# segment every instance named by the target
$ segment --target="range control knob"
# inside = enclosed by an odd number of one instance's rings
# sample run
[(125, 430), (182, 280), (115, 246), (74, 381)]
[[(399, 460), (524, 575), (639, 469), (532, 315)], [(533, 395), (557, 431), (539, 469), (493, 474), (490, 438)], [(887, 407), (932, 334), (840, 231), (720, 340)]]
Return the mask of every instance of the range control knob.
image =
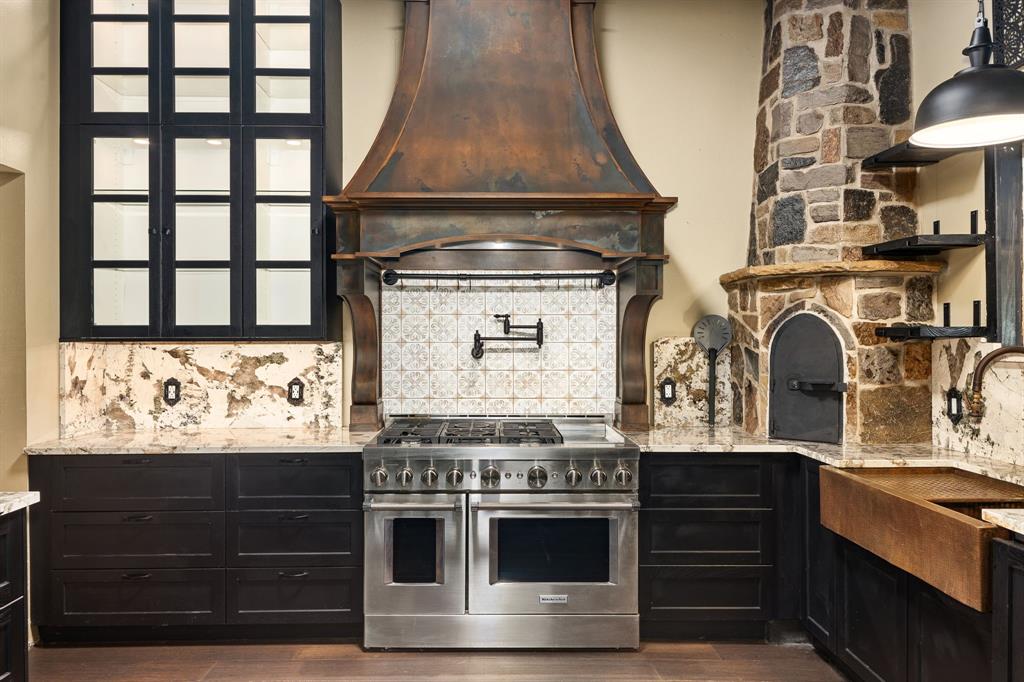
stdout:
[(399, 486), (404, 488), (409, 486), (413, 478), (413, 471), (408, 467), (403, 467), (398, 473), (396, 478)]
[(446, 475), (446, 480), (449, 486), (456, 487), (461, 486), (464, 477), (463, 472), (458, 468), (456, 467), (449, 470)]
[(384, 486), (388, 479), (388, 474), (386, 469), (382, 466), (378, 466), (370, 473), (370, 479), (374, 486), (379, 487)]
[(590, 479), (595, 486), (600, 487), (604, 485), (608, 477), (604, 470), (597, 466), (595, 466), (590, 473)]
[(542, 488), (545, 486), (548, 480), (548, 475), (546, 469), (543, 467), (538, 465), (530, 468), (527, 473), (527, 480), (529, 487), (537, 489)]
[(438, 474), (436, 470), (432, 465), (423, 471), (421, 475), (421, 480), (424, 485), (428, 487), (432, 487), (438, 482)]
[(575, 487), (582, 481), (582, 474), (579, 469), (574, 466), (565, 471), (565, 480), (569, 487)]
[(486, 488), (494, 488), (498, 486), (500, 482), (500, 472), (495, 466), (489, 465), (480, 472), (480, 476), (481, 484)]
[(619, 466), (614, 473), (614, 479), (616, 484), (621, 487), (625, 487), (631, 483), (633, 479), (633, 475), (629, 469), (623, 466)]

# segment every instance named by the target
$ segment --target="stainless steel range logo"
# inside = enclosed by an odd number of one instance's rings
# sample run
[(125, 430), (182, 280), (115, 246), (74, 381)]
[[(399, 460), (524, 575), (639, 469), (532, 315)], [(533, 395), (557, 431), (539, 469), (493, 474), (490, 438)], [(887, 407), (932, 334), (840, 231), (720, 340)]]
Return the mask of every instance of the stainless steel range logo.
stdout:
[(566, 594), (559, 595), (555, 594), (538, 594), (540, 604), (568, 604), (568, 595)]

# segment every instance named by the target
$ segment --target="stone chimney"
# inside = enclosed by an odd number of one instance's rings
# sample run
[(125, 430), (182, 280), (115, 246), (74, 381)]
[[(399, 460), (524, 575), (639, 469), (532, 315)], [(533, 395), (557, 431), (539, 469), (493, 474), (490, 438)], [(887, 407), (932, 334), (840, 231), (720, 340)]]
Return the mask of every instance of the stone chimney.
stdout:
[(913, 201), (915, 170), (862, 172), (862, 160), (908, 138), (912, 128), (908, 0), (768, 0), (765, 9), (765, 33), (754, 156), (754, 181), (747, 268), (723, 276), (737, 339), (732, 358), (734, 421), (753, 433), (766, 433), (771, 336), (786, 319), (802, 312), (820, 316), (834, 328), (846, 353), (848, 391), (845, 398), (845, 438), (851, 442), (910, 442), (930, 439), (930, 345), (889, 343), (873, 333), (878, 326), (930, 323), (934, 316), (934, 279), (940, 264), (862, 260), (861, 246), (915, 234), (919, 224)]

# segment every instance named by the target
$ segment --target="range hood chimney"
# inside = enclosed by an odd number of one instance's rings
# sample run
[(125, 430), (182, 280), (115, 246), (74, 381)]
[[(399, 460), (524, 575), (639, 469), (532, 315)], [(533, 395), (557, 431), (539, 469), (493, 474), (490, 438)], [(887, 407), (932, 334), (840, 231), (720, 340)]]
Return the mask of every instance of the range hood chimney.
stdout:
[(380, 423), (378, 313), (381, 269), (616, 269), (619, 300), (619, 363), (617, 424), (626, 428), (648, 428), (643, 339), (649, 310), (661, 293), (664, 215), (677, 201), (657, 193), (631, 154), (615, 122), (601, 80), (594, 38), (594, 0), (406, 0), (404, 42), (397, 84), (388, 113), (367, 156), (340, 195), (324, 198), (337, 217), (338, 292), (352, 307), (355, 345), (351, 425), (375, 426)]

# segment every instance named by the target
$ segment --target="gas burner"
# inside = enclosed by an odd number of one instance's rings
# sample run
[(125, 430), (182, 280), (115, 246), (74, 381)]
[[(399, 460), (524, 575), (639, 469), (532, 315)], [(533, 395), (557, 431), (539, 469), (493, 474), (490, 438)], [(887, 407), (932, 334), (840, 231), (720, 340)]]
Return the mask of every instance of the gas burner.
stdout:
[(402, 419), (394, 422), (382, 431), (377, 440), (380, 445), (400, 445), (435, 444), (440, 442), (440, 433), (444, 424), (442, 420), (424, 419)]
[(551, 421), (544, 420), (516, 421), (501, 421), (500, 428), (500, 442), (510, 444), (558, 444), (563, 442), (563, 437)]
[(499, 422), (492, 420), (453, 420), (451, 421), (443, 422), (444, 426), (440, 442), (447, 444), (488, 444), (499, 443)]

